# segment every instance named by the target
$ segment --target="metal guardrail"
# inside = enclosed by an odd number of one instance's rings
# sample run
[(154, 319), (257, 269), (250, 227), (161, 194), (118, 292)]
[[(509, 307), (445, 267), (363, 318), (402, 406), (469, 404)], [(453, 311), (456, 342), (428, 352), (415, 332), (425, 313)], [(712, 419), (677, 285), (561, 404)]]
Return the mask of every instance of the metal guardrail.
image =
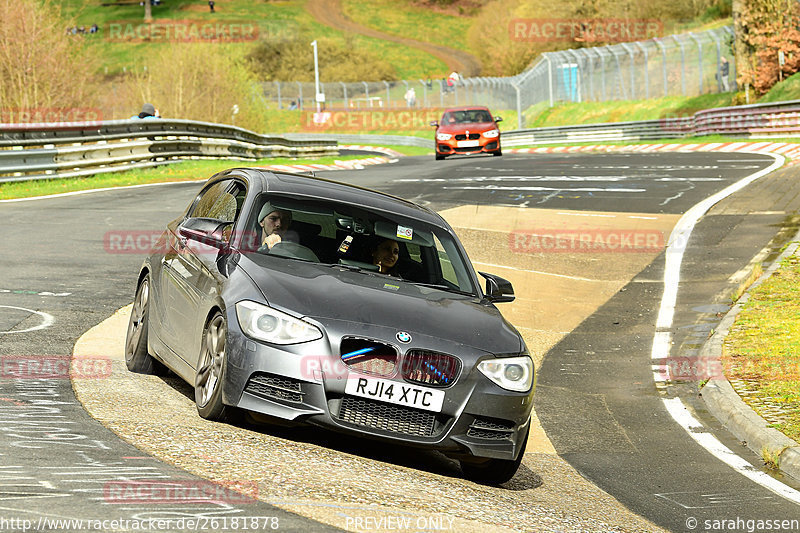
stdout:
[(578, 142), (609, 142), (620, 141), (633, 142), (646, 140), (667, 139), (714, 135), (724, 135), (751, 138), (763, 138), (800, 135), (800, 100), (793, 101), (759, 104), (711, 109), (700, 111), (689, 117), (668, 117), (656, 120), (557, 127), (545, 127), (503, 132), (502, 145), (507, 146)]
[(321, 139), (317, 136), (300, 139), (261, 135), (235, 126), (184, 120), (159, 119), (137, 119), (86, 123), (32, 124), (0, 124), (0, 182), (76, 177), (167, 164), (186, 158), (213, 158), (255, 160), (272, 157), (315, 157), (339, 154), (336, 139)]
[[(357, 144), (389, 144), (433, 148), (433, 140), (419, 137), (347, 134), (287, 134), (280, 137), (262, 135), (233, 126), (182, 120), (153, 119), (113, 121), (94, 123), (0, 125), (0, 183), (5, 182), (82, 176), (166, 164), (185, 158), (215, 158), (251, 160), (280, 156), (288, 157), (338, 155), (338, 142)], [(593, 142), (632, 142), (645, 140), (672, 139), (716, 134), (748, 138), (800, 136), (800, 100), (702, 110), (689, 117), (668, 117), (657, 120), (536, 128), (503, 132), (502, 144), (507, 147), (538, 144)]]
[(285, 134), (286, 138), (294, 140), (308, 140), (312, 139), (329, 140), (337, 141), (341, 144), (385, 145), (410, 146), (434, 149), (433, 132), (433, 128), (430, 129), (431, 134), (429, 138), (409, 136), (391, 135), (357, 134), (327, 134), (295, 133)]

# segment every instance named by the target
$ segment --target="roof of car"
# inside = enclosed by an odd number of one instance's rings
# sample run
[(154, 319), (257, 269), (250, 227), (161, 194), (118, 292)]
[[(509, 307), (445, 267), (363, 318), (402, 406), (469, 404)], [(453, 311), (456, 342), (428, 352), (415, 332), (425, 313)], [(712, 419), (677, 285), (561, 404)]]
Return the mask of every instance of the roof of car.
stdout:
[(458, 111), (471, 110), (484, 110), (489, 111), (489, 108), (484, 106), (470, 105), (466, 105), (468, 106), (463, 106), (447, 108), (444, 112)]
[(253, 178), (252, 182), (256, 184), (259, 177), (263, 180), (264, 192), (302, 196), (327, 200), (332, 200), (384, 211), (390, 212), (440, 225), (442, 221), (441, 217), (429, 209), (399, 197), (366, 188), (318, 177), (251, 167), (230, 170), (240, 170), (249, 176)]

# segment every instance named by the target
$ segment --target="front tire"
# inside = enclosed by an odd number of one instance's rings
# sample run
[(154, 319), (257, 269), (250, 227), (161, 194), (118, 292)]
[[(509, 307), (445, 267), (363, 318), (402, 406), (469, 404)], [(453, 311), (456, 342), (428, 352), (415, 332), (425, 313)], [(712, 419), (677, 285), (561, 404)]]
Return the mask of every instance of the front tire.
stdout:
[(435, 154), (435, 159), (438, 160), (444, 160), (446, 156), (442, 155), (438, 153)]
[(493, 156), (502, 156), (502, 150), (497, 150), (499, 151), (493, 152)]
[(160, 362), (154, 359), (148, 352), (149, 304), (149, 295), (150, 277), (148, 273), (142, 281), (137, 289), (129, 321), (125, 345), (125, 359), (127, 368), (131, 371), (137, 373), (162, 375), (166, 373), (166, 367)]
[(529, 427), (523, 440), (521, 448), (516, 459), (512, 460), (490, 459), (479, 463), (460, 461), (461, 470), (466, 478), (480, 484), (491, 485), (498, 485), (506, 482), (512, 479), (518, 470), (524, 457), (529, 431)]
[(201, 353), (195, 381), (195, 401), (199, 415), (206, 419), (220, 421), (225, 420), (227, 407), (222, 403), (222, 386), (224, 378), (224, 372), (226, 352), (227, 329), (225, 317), (218, 311), (209, 321), (204, 329), (201, 345)]

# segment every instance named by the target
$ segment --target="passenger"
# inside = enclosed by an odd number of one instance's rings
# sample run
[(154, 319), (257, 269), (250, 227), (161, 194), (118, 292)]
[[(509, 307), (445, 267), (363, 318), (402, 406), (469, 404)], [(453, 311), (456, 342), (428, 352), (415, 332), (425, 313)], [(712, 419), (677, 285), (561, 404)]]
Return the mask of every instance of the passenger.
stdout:
[(275, 208), (268, 201), (259, 212), (258, 223), (262, 229), (261, 234), (259, 251), (263, 252), (269, 250), (276, 244), (287, 238), (287, 233), (292, 220), (292, 212)]
[(399, 245), (396, 241), (387, 238), (372, 246), (370, 250), (373, 264), (378, 266), (380, 272), (386, 274), (394, 276), (400, 276), (396, 270), (396, 266), (399, 258)]

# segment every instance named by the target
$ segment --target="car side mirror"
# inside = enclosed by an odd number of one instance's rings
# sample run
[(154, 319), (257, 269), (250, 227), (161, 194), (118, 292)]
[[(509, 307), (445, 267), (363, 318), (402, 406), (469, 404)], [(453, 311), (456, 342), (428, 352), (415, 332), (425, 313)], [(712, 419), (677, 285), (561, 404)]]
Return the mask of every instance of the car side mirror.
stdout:
[(178, 227), (178, 233), (183, 237), (217, 249), (223, 250), (229, 248), (230, 233), (225, 231), (233, 226), (231, 223), (210, 222), (208, 219), (196, 219), (190, 218)]
[(503, 121), (502, 117), (497, 116), (497, 117), (494, 118), (495, 123), (498, 123)]
[(432, 121), (431, 120), (430, 125), (434, 127), (439, 127), (439, 125), (438, 121)]
[(508, 280), (492, 274), (481, 272), (477, 272), (486, 279), (486, 287), (485, 291), (486, 299), (494, 303), (509, 302), (514, 301), (515, 297), (512, 284)]

